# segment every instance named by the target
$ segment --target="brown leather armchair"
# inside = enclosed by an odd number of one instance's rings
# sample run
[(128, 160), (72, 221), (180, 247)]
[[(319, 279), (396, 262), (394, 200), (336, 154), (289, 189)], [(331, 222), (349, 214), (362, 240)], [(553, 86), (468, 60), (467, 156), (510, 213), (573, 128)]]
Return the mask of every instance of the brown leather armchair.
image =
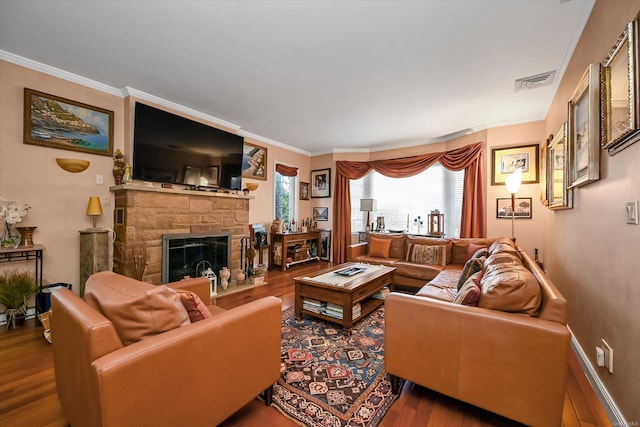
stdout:
[[(65, 414), (71, 426), (174, 426), (178, 425), (215, 426), (259, 394), (265, 392), (265, 403), (271, 404), (271, 390), (280, 373), (280, 348), (281, 300), (274, 297), (267, 297), (227, 311), (211, 306), (212, 317), (167, 331), (125, 346), (112, 322), (97, 309), (67, 289), (52, 294), (52, 331), (54, 362), (57, 392)], [(194, 291), (205, 301), (209, 302), (209, 282), (205, 279), (191, 279), (169, 285)], [(142, 283), (108, 271), (91, 276), (86, 288), (112, 282), (136, 284)]]

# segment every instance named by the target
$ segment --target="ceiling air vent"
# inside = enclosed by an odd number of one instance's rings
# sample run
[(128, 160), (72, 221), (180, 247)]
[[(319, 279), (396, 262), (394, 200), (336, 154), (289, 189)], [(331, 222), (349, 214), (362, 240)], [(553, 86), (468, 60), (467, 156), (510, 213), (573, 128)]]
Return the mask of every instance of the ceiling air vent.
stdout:
[(555, 79), (556, 71), (547, 72), (515, 80), (515, 92), (522, 90), (528, 90), (546, 86), (552, 85)]

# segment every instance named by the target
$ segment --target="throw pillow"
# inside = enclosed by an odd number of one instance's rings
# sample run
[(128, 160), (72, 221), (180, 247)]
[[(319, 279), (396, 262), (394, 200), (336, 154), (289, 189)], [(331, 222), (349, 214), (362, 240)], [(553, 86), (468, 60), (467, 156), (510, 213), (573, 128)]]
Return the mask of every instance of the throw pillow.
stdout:
[(474, 243), (470, 243), (467, 249), (467, 254), (465, 262), (472, 258), (477, 251), (481, 249), (486, 248), (486, 246), (480, 245)]
[(105, 271), (91, 276), (87, 282), (85, 290), (85, 300), (90, 305), (96, 308), (112, 322), (122, 342), (125, 346), (158, 334), (189, 324), (190, 320), (187, 312), (174, 290), (164, 285), (154, 285), (118, 275), (112, 272)]
[(473, 275), (467, 279), (467, 280), (457, 293), (456, 297), (453, 302), (457, 304), (473, 306), (477, 306), (480, 296), (481, 291), (479, 286), (476, 284), (475, 279), (483, 272), (478, 272)]
[(478, 258), (472, 258), (467, 261), (464, 266), (457, 285), (457, 289), (460, 290), (464, 284), (465, 284), (469, 277), (478, 272), (482, 270), (484, 263), (485, 259), (482, 257)]
[(371, 236), (369, 243), (369, 256), (374, 257), (385, 258), (389, 258), (389, 251), (391, 244), (391, 240), (387, 239), (381, 239)]
[(211, 317), (211, 314), (202, 300), (198, 296), (198, 295), (190, 291), (186, 290), (181, 290), (177, 289), (176, 292), (178, 295), (189, 316), (191, 322), (193, 323)]
[(446, 266), (446, 246), (442, 245), (432, 245), (410, 244), (409, 243), (406, 257), (406, 261), (435, 265)]

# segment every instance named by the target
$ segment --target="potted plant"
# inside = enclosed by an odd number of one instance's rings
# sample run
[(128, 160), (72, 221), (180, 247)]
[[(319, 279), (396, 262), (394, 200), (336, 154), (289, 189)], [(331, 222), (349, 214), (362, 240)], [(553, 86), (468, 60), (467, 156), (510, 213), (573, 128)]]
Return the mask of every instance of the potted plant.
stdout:
[(5, 314), (7, 322), (7, 327), (13, 329), (23, 325), (27, 312), (27, 301), (37, 292), (38, 288), (35, 277), (30, 273), (20, 270), (8, 270), (0, 273), (0, 304), (6, 307)]
[(264, 276), (266, 272), (266, 267), (262, 264), (260, 264), (250, 270), (251, 275), (253, 283), (256, 284), (262, 284), (264, 280)]

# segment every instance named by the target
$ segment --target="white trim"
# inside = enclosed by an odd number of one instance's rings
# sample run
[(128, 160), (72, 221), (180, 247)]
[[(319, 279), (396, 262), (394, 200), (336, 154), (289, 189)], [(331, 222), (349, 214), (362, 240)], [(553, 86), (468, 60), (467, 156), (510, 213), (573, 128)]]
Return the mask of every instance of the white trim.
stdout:
[(248, 138), (282, 148), (308, 156), (311, 156), (311, 153), (306, 151), (299, 148), (293, 147), (277, 141), (258, 135), (252, 133), (244, 130), (238, 130), (237, 134), (246, 138)]
[(14, 54), (0, 49), (0, 59), (12, 63), (65, 80), (75, 83), (103, 92), (116, 96), (122, 97), (122, 94), (120, 90), (116, 88), (87, 78), (58, 68), (51, 66), (26, 58)]
[(220, 125), (233, 130), (239, 134), (240, 126), (224, 120), (198, 111), (164, 99), (151, 94), (146, 93), (130, 87), (126, 87), (121, 90), (121, 96), (126, 98), (126, 97), (130, 96), (158, 104), (171, 109), (177, 111)]
[(614, 426), (627, 426), (632, 424), (627, 422), (603, 383), (597, 374), (587, 355), (583, 350), (570, 328), (571, 336), (571, 345), (576, 353), (585, 373), (586, 376), (603, 406), (610, 420)]

